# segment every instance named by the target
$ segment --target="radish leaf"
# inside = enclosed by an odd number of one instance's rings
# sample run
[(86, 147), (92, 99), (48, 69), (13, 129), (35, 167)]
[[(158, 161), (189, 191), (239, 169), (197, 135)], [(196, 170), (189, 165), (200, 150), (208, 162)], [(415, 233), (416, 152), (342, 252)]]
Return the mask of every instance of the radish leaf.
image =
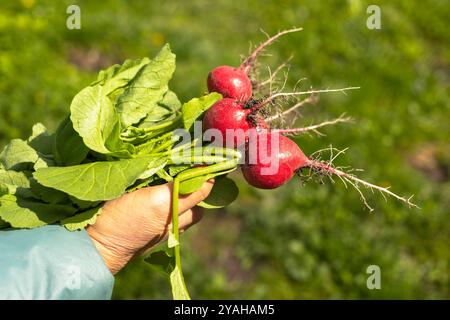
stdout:
[(86, 146), (95, 151), (100, 153), (122, 157), (130, 157), (133, 152), (133, 146), (122, 142), (119, 136), (121, 130), (119, 117), (111, 101), (106, 95), (106, 91), (104, 87), (100, 85), (96, 85), (87, 87), (77, 94), (72, 101), (71, 106), (71, 114), (70, 118), (74, 128), (82, 138)]
[(62, 191), (81, 200), (96, 201), (102, 201), (116, 198), (125, 193), (126, 188), (133, 184), (139, 177), (144, 172), (151, 166), (158, 167), (167, 160), (161, 157), (143, 156), (142, 157), (117, 161), (101, 162), (96, 162), (80, 165), (68, 167), (58, 167), (46, 168), (36, 171), (33, 176), (42, 185)]
[(231, 179), (227, 177), (219, 177), (216, 181), (211, 192), (207, 198), (197, 205), (208, 209), (212, 209), (221, 208), (227, 206), (233, 202), (237, 198), (239, 194), (239, 190), (235, 182)]
[(186, 130), (190, 130), (195, 121), (207, 110), (217, 101), (223, 97), (219, 94), (214, 92), (199, 98), (194, 98), (189, 101), (182, 106), (182, 111), (184, 127)]
[(14, 170), (18, 171), (29, 168), (33, 164), (38, 160), (39, 156), (35, 150), (24, 141), (19, 139), (13, 139), (4, 149), (0, 154), (0, 161), (6, 170)]
[(129, 84), (125, 91), (118, 97), (116, 108), (121, 120), (125, 127), (137, 123), (153, 110), (158, 108), (157, 103), (161, 100), (168, 89), (168, 83), (172, 76), (175, 69), (175, 56), (170, 50), (169, 45), (165, 45), (154, 59), (147, 64), (140, 70)]
[(174, 252), (173, 248), (169, 248), (166, 243), (158, 246), (149, 253), (143, 260), (151, 266), (151, 267), (167, 276), (169, 276), (173, 271), (175, 267)]
[(75, 213), (76, 209), (67, 205), (60, 205), (48, 204), (31, 200), (19, 198), (13, 195), (5, 195), (0, 198), (0, 218), (11, 225), (12, 227), (19, 228), (33, 228), (56, 222)]
[(60, 125), (57, 130), (54, 138), (55, 140), (53, 148), (53, 152), (56, 163), (61, 166), (70, 166), (80, 164), (86, 157), (89, 151), (89, 150), (84, 144), (82, 139), (79, 135), (74, 129), (70, 117), (66, 117)]
[(45, 157), (51, 157), (52, 153), (53, 145), (54, 141), (54, 137), (51, 133), (50, 135), (45, 127), (45, 126), (40, 123), (38, 123), (33, 126), (32, 131), (32, 135), (28, 139), (28, 144), (36, 151), (41, 155)]
[(174, 270), (170, 273), (170, 280), (172, 288), (172, 292), (174, 300), (190, 300), (190, 297), (186, 287), (184, 283), (183, 278), (181, 271), (178, 267), (179, 266), (175, 266)]
[(98, 207), (86, 211), (68, 218), (63, 219), (60, 223), (67, 229), (70, 231), (80, 230), (83, 229), (89, 225), (91, 225), (95, 223), (98, 215), (101, 214), (101, 209), (102, 208)]

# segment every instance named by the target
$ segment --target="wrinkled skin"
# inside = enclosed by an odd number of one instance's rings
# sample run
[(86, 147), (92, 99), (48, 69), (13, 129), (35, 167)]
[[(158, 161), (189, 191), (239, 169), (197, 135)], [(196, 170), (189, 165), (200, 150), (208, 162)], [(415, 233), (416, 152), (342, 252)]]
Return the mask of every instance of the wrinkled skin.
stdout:
[[(246, 148), (246, 162), (242, 167), (242, 172), (244, 177), (249, 184), (257, 188), (266, 189), (274, 189), (284, 184), (290, 180), (298, 169), (308, 165), (309, 160), (304, 154), (295, 142), (288, 138), (277, 133), (269, 133), (266, 131), (258, 134), (255, 139), (250, 139), (249, 143)], [(267, 170), (274, 162), (278, 162), (278, 168), (269, 174), (263, 172), (264, 167)], [(257, 150), (259, 151), (255, 157), (257, 163), (251, 164), (249, 161), (251, 154)], [(275, 147), (274, 139), (278, 139), (278, 148)], [(252, 144), (257, 144), (255, 149)], [(274, 150), (271, 149), (274, 144)], [(267, 159), (263, 158), (267, 155)]]
[(240, 101), (246, 101), (251, 98), (252, 94), (252, 86), (247, 74), (243, 70), (229, 66), (219, 66), (211, 71), (208, 76), (207, 83), (208, 88), (209, 92), (216, 92), (221, 94), (225, 98), (233, 98)]
[[(136, 258), (149, 251), (168, 238), (168, 234), (172, 227), (171, 223), (172, 219), (171, 204), (173, 184), (165, 184), (140, 189), (124, 195), (116, 199), (107, 201), (102, 208), (102, 212), (98, 217), (96, 223), (87, 227), (87, 232), (111, 272), (115, 274), (134, 258)], [(184, 231), (201, 219), (202, 213), (196, 205), (207, 197), (213, 186), (214, 181), (210, 180), (193, 194), (179, 196), (179, 224), (180, 232)]]
[[(223, 140), (221, 141), (223, 147), (227, 146), (226, 142), (226, 130), (228, 129), (235, 130), (236, 134), (233, 138), (233, 142), (229, 141), (229, 147), (237, 147), (243, 144), (247, 139), (247, 133), (249, 129), (257, 127), (266, 128), (267, 126), (264, 121), (260, 116), (249, 117), (253, 111), (250, 109), (245, 109), (239, 102), (234, 99), (228, 98), (223, 98), (215, 103), (211, 108), (207, 110), (203, 119), (203, 130), (212, 129), (217, 129), (222, 134)], [(237, 135), (238, 131), (236, 130), (242, 130), (243, 135), (240, 140)]]

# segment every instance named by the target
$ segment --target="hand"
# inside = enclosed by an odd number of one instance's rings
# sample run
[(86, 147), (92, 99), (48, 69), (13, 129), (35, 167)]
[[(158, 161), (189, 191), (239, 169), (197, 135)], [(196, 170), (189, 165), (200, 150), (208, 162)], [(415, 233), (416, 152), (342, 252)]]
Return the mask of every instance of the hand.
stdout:
[[(95, 224), (88, 227), (87, 231), (113, 275), (121, 270), (131, 259), (148, 251), (168, 238), (168, 232), (171, 228), (171, 203), (172, 183), (144, 188), (127, 194), (119, 198), (105, 203)], [(180, 195), (179, 206), (179, 227), (182, 232), (200, 220), (202, 216), (200, 209), (196, 205), (207, 197), (213, 186), (213, 181), (208, 181), (197, 192), (184, 196)]]

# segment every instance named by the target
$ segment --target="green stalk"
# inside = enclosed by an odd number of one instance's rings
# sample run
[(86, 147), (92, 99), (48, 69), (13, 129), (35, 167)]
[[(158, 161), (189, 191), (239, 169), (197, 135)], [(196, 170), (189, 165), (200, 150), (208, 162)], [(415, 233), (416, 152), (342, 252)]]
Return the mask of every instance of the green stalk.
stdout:
[[(240, 157), (240, 153), (235, 153), (236, 158), (229, 160), (226, 158), (219, 158), (223, 161), (210, 166), (198, 168), (189, 169), (181, 173), (174, 179), (172, 195), (172, 233), (175, 244), (174, 249), (175, 269), (171, 275), (172, 291), (175, 299), (190, 299), (187, 289), (182, 271), (180, 248), (179, 229), (179, 192), (180, 182), (203, 175), (217, 173), (228, 173), (236, 168)], [(202, 162), (207, 162), (206, 159), (210, 157), (205, 157)], [(181, 285), (182, 290), (178, 289)]]
[(153, 126), (146, 128), (140, 128), (138, 129), (145, 131), (143, 132), (148, 132), (157, 130), (169, 127), (170, 126), (177, 123), (178, 121), (182, 119), (182, 116), (180, 115), (169, 121), (166, 121), (158, 125)]
[(177, 142), (178, 142), (179, 138), (173, 139), (173, 136), (171, 139), (163, 143), (151, 151), (154, 152), (159, 152), (166, 149), (170, 147)]
[(237, 166), (238, 162), (238, 159), (231, 159), (233, 160), (229, 160), (218, 163), (205, 167), (196, 168), (192, 169), (189, 169), (180, 173), (177, 177), (178, 178), (180, 182), (186, 180), (194, 178), (200, 176), (209, 174), (218, 173), (222, 171), (227, 171)]
[(209, 163), (213, 163), (222, 162), (227, 160), (227, 158), (220, 156), (188, 156), (184, 157), (173, 157), (169, 158), (169, 163), (172, 164), (194, 164)]
[[(221, 148), (210, 149), (208, 148), (197, 148), (195, 149), (191, 149), (192, 151), (189, 155), (175, 156), (169, 153), (169, 163), (174, 164), (189, 164), (212, 163), (217, 163), (222, 162), (233, 159), (236, 160), (236, 165), (242, 156), (240, 152), (233, 149)], [(203, 154), (204, 151), (208, 151), (208, 155), (204, 155)], [(213, 153), (215, 155), (209, 155), (209, 154)]]
[(190, 299), (182, 271), (181, 260), (180, 248), (179, 231), (179, 223), (178, 219), (179, 215), (179, 184), (180, 182), (178, 178), (175, 178), (173, 183), (172, 202), (172, 222), (173, 228), (172, 230), (174, 238), (178, 244), (174, 246), (175, 265), (178, 270), (178, 281), (180, 281), (184, 289), (182, 296), (187, 299)]

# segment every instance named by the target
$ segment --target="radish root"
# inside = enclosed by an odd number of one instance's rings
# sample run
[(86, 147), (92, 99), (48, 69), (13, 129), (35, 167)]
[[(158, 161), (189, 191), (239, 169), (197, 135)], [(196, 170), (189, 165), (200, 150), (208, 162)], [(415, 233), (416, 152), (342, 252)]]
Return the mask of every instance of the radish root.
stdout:
[(248, 73), (251, 68), (256, 60), (258, 56), (266, 47), (270, 45), (283, 35), (290, 33), (301, 31), (304, 29), (302, 28), (292, 28), (294, 29), (290, 29), (279, 32), (275, 35), (271, 37), (270, 37), (264, 42), (257, 47), (242, 63), (240, 67), (245, 73)]
[(282, 112), (267, 118), (265, 121), (268, 123), (272, 122), (278, 119), (282, 118), (295, 111), (296, 111), (307, 104), (315, 104), (318, 102), (318, 98), (314, 95), (311, 95), (311, 96), (297, 103), (293, 106), (286, 110)]
[(326, 126), (333, 125), (339, 123), (349, 123), (354, 121), (351, 117), (345, 117), (345, 114), (342, 114), (341, 116), (335, 119), (322, 122), (318, 124), (312, 125), (306, 127), (285, 129), (272, 129), (271, 131), (277, 132), (284, 135), (288, 135), (290, 134), (292, 135), (306, 133), (311, 131), (314, 132), (319, 135), (323, 135), (318, 129)]
[(340, 150), (334, 155), (333, 154), (336, 149), (331, 147), (327, 151), (330, 151), (330, 160), (326, 161), (320, 160), (319, 158), (313, 159), (314, 154), (319, 154), (326, 150), (319, 150), (312, 155), (307, 166), (311, 169), (311, 174), (317, 174), (321, 176), (326, 175), (334, 182), (331, 176), (338, 176), (347, 189), (348, 184), (349, 184), (356, 189), (359, 194), (361, 199), (370, 212), (374, 211), (374, 208), (370, 206), (365, 196), (361, 190), (360, 186), (364, 186), (373, 192), (378, 190), (385, 200), (387, 200), (386, 195), (396, 199), (407, 204), (410, 208), (413, 207), (420, 209), (418, 206), (411, 201), (413, 196), (407, 198), (390, 191), (390, 187), (382, 187), (366, 181), (358, 177), (351, 173), (353, 171), (362, 171), (360, 170), (348, 169), (345, 172), (343, 167), (335, 167), (331, 164), (338, 156), (344, 153), (348, 149)]
[(269, 77), (266, 80), (262, 81), (256, 81), (255, 86), (253, 90), (257, 91), (264, 87), (268, 85), (272, 86), (274, 82), (278, 82), (277, 76), (280, 71), (284, 69), (288, 69), (285, 72), (285, 80), (287, 77), (287, 75), (289, 71), (289, 66), (288, 64), (293, 57), (292, 54), (287, 60), (280, 65), (272, 72), (270, 68), (268, 68)]
[(351, 90), (360, 89), (360, 87), (345, 87), (347, 88), (330, 89), (310, 90), (306, 91), (292, 92), (279, 92), (272, 95), (264, 100), (258, 105), (254, 108), (256, 109), (260, 109), (267, 105), (271, 103), (275, 100), (282, 97), (285, 98), (295, 97), (305, 95), (311, 95), (320, 93), (341, 92), (345, 94), (346, 94), (346, 91)]

